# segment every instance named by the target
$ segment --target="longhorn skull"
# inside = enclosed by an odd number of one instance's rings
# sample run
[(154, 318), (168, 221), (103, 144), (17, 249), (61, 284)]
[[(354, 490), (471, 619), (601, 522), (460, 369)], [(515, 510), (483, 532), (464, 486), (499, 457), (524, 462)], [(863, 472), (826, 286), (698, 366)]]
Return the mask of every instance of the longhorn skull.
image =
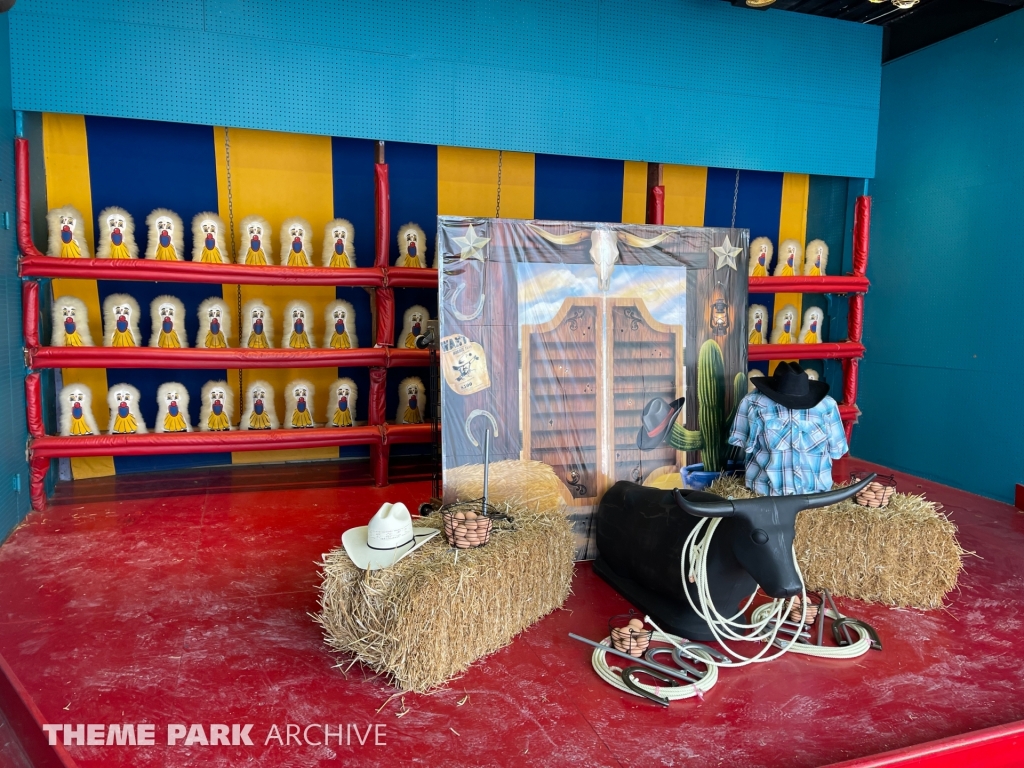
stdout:
[(631, 246), (641, 248), (649, 248), (659, 244), (680, 230), (674, 229), (652, 238), (642, 238), (627, 232), (613, 230), (607, 227), (598, 227), (592, 230), (579, 230), (562, 235), (556, 235), (529, 223), (527, 226), (546, 240), (557, 245), (573, 245), (581, 242), (589, 237), (591, 241), (590, 256), (597, 272), (600, 291), (607, 291), (609, 287), (613, 268), (619, 258), (618, 241), (620, 240)]

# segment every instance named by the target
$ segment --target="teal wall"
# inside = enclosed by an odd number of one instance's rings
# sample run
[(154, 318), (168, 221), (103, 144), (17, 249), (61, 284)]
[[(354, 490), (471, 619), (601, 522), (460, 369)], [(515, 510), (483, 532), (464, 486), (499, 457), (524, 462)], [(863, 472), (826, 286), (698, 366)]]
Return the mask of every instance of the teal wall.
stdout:
[[(21, 282), (17, 275), (17, 252), (14, 227), (14, 158), (13, 154), (14, 116), (11, 107), (11, 76), (8, 25), (8, 15), (0, 13), (0, 303), (0, 411), (3, 437), (0, 441), (0, 542), (29, 510), (28, 485), (28, 469), (25, 459), (27, 429), (25, 420), (24, 371), (21, 330)], [(2, 216), (9, 215), (10, 228), (2, 229)]]
[(756, 12), (714, 0), (345, 0), (21, 0), (10, 13), (15, 108), (276, 130), (338, 136), (591, 157), (863, 178), (874, 174), (882, 31), (879, 27), (773, 10)]
[(874, 202), (869, 276), (873, 285), (865, 305), (865, 341), (868, 352), (861, 369), (861, 424), (854, 432), (854, 455), (1001, 500), (1011, 501), (1015, 483), (1024, 483), (1024, 246), (1020, 224), (1024, 223), (1024, 10), (1000, 19), (883, 66), (877, 175), (871, 186)]

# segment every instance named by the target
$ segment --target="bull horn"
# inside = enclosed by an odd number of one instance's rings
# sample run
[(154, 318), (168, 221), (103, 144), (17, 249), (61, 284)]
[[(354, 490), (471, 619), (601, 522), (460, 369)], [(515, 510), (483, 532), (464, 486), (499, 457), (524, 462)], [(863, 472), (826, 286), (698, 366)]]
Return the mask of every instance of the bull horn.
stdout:
[(576, 244), (590, 237), (591, 232), (588, 230), (581, 230), (562, 235), (555, 235), (541, 228), (531, 224), (527, 224), (528, 227), (549, 242), (560, 245), (571, 245)]
[(642, 238), (627, 232), (618, 232), (619, 238), (629, 245), (641, 248), (649, 248), (659, 244), (680, 230), (675, 229), (652, 238)]
[(699, 517), (705, 517), (722, 518), (732, 516), (736, 511), (732, 501), (724, 499), (713, 494), (703, 493), (691, 494), (700, 496), (704, 499), (717, 499), (717, 501), (705, 500), (691, 501), (680, 493), (679, 489), (674, 489), (673, 494), (676, 504), (688, 514)]
[(825, 492), (804, 495), (805, 509), (829, 506), (847, 500), (866, 488), (868, 484), (876, 478), (877, 474), (873, 473), (866, 478), (855, 484)]
[(770, 502), (775, 508), (794, 513), (807, 509), (833, 505), (850, 498), (861, 491), (875, 478), (877, 474), (873, 474), (856, 484), (819, 493), (787, 496), (756, 497), (747, 499), (736, 500), (735, 505), (738, 511), (753, 513), (765, 510), (765, 503)]

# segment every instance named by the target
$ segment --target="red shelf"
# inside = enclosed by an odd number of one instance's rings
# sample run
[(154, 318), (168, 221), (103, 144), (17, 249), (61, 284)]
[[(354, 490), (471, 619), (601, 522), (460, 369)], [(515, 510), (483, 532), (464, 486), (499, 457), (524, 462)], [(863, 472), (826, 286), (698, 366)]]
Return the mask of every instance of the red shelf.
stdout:
[(103, 259), (62, 259), (44, 256), (24, 256), (18, 264), (22, 277), (72, 278), (104, 280), (181, 282), (215, 284), (336, 286), (373, 288), (392, 287), (438, 287), (437, 271), (432, 269), (395, 268), (334, 268), (312, 267), (260, 266), (234, 264), (210, 264), (181, 261), (171, 262), (146, 259), (115, 260)]
[(223, 369), (367, 367), (420, 367), (429, 365), (429, 352), (425, 350), (378, 348), (351, 349), (347, 350), (323, 349), (296, 350), (290, 349), (255, 350), (230, 348), (226, 349), (167, 349), (147, 347), (127, 348), (83, 347), (43, 347), (28, 350), (29, 368), (111, 368)]
[(871, 285), (865, 276), (848, 275), (846, 276), (803, 276), (781, 277), (749, 277), (748, 282), (749, 293), (866, 293)]
[(753, 361), (816, 359), (858, 359), (863, 357), (865, 350), (864, 344), (852, 342), (837, 342), (835, 343), (805, 344), (774, 344), (750, 345), (748, 349), (748, 360)]
[(263, 430), (236, 430), (227, 432), (157, 433), (126, 435), (96, 435), (72, 437), (60, 436), (47, 436), (31, 439), (30, 446), (33, 458), (47, 461), (54, 458), (71, 457), (239, 452), (262, 450), (286, 450), (358, 445), (379, 445), (430, 442), (431, 424), (374, 426)]

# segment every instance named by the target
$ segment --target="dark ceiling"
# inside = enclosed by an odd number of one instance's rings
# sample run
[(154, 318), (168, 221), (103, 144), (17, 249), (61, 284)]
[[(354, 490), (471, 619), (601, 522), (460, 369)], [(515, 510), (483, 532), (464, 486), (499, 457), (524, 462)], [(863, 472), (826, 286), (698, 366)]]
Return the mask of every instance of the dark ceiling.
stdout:
[[(822, 16), (861, 23), (868, 23), (884, 27), (883, 50), (883, 61), (889, 61), (997, 18), (1024, 6), (1024, 0), (922, 0), (910, 9), (900, 10), (887, 0), (877, 3), (866, 0), (777, 0), (770, 8)], [(745, 6), (745, 0), (725, 0), (737, 6)]]

